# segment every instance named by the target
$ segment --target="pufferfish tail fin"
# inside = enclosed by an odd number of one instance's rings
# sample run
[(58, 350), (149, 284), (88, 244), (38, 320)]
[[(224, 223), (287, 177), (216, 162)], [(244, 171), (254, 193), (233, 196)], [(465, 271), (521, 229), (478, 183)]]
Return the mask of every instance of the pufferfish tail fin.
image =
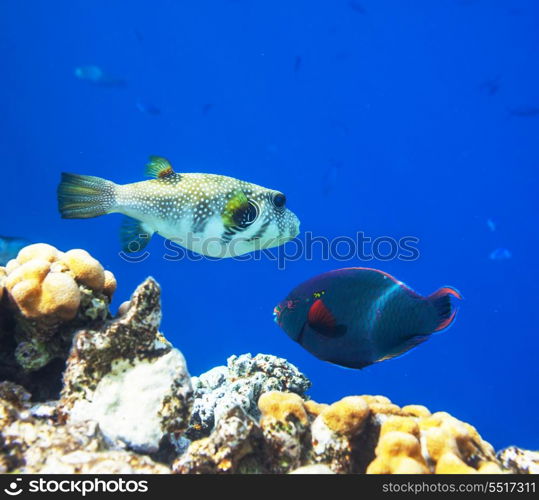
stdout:
[(453, 303), (451, 297), (462, 300), (462, 295), (455, 289), (451, 287), (442, 287), (427, 298), (427, 299), (433, 307), (436, 315), (436, 325), (433, 331), (436, 332), (440, 331), (450, 326), (456, 317), (457, 309)]
[(98, 177), (66, 173), (62, 173), (62, 178), (57, 190), (58, 202), (58, 208), (62, 218), (91, 218), (110, 213), (116, 204), (116, 191), (117, 185), (110, 181)]

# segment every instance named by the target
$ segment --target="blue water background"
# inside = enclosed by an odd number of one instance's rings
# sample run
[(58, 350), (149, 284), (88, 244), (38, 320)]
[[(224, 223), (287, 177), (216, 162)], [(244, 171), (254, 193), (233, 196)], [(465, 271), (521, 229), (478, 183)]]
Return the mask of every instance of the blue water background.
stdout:
[[(384, 394), (399, 404), (419, 403), (472, 423), (497, 448), (512, 444), (538, 449), (538, 260), (539, 116), (511, 116), (510, 109), (539, 107), (539, 3), (532, 0), (422, 1), (278, 1), (222, 0), (129, 2), (64, 0), (42, 1), (3, 0), (0, 5), (1, 217), (0, 234), (19, 235), (65, 248), (85, 248), (116, 274), (120, 284), (113, 305), (118, 306), (148, 274), (163, 286), (163, 332), (186, 356), (191, 374), (198, 374), (241, 352), (276, 354), (293, 362), (314, 381), (310, 394), (317, 401), (330, 402), (349, 394)], [(149, 247), (152, 256), (140, 264), (127, 263), (119, 257), (119, 214), (90, 220), (61, 220), (57, 212), (55, 191), (62, 170), (101, 176), (123, 184), (143, 179), (146, 160), (151, 153), (168, 157), (177, 171), (221, 173), (285, 191), (289, 207), (301, 217), (301, 229), (331, 238), (363, 231), (367, 236), (419, 237), (420, 258), (413, 262), (324, 261), (318, 252), (313, 260), (288, 262), (283, 272), (273, 261), (164, 261), (163, 239), (155, 236)], [(272, 308), (298, 283), (321, 272), (350, 265), (378, 266), (426, 295), (444, 284), (458, 288), (465, 297), (455, 325), (404, 356), (356, 372), (319, 361), (289, 339), (272, 321)], [(75, 78), (74, 69), (83, 65), (96, 65), (127, 82), (127, 87), (105, 87)], [(509, 248), (511, 259), (493, 260), (488, 257), (495, 248)]]

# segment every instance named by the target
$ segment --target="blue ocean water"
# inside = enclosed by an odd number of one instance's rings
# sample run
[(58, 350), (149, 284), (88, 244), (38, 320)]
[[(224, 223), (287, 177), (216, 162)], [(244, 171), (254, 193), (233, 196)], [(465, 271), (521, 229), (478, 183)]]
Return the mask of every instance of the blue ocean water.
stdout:
[[(154, 276), (163, 288), (163, 332), (185, 354), (192, 375), (224, 363), (231, 354), (264, 352), (286, 357), (312, 379), (311, 397), (328, 403), (348, 394), (384, 394), (399, 404), (424, 404), (434, 411), (443, 410), (473, 424), (497, 449), (511, 444), (539, 449), (537, 429), (538, 278), (539, 96), (539, 4), (532, 0), (453, 0), (404, 2), (396, 0), (278, 1), (225, 0), (165, 1), (4, 0), (0, 4), (1, 104), (2, 214), (0, 233), (48, 242), (62, 249), (85, 248), (116, 274), (120, 284), (113, 303), (118, 306), (148, 274)], [(221, 173), (284, 191), (290, 208), (301, 218), (301, 230), (329, 238), (355, 235), (359, 230), (369, 237), (418, 237), (419, 258), (366, 261), (326, 259), (316, 249), (312, 258), (287, 259), (283, 270), (268, 256), (250, 260), (164, 260), (164, 239), (154, 236), (144, 262), (130, 263), (119, 256), (119, 214), (87, 220), (62, 220), (57, 212), (56, 189), (62, 171), (102, 176), (122, 184), (142, 180), (148, 155), (165, 155), (179, 172)], [(425, 295), (444, 285), (454, 285), (464, 296), (455, 325), (404, 356), (355, 372), (319, 361), (287, 337), (272, 320), (272, 309), (295, 285), (325, 270), (364, 265), (387, 271)], [(97, 67), (107, 78), (80, 78), (81, 74), (94, 75)], [(294, 254), (294, 242), (283, 248)]]

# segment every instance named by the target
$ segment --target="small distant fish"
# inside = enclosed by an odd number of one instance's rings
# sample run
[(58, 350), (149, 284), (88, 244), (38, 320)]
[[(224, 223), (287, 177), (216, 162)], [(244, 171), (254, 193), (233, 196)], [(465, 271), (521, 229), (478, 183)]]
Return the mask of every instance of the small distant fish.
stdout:
[(302, 56), (298, 55), (297, 55), (294, 60), (294, 72), (296, 72), (296, 73), (301, 69), (302, 65)]
[(206, 103), (205, 105), (204, 103), (202, 110), (202, 114), (205, 115), (212, 109), (213, 109), (214, 105), (213, 103)]
[(487, 225), (490, 230), (490, 231), (495, 232), (496, 230), (496, 224), (491, 218), (487, 219)]
[(363, 5), (358, 2), (355, 0), (349, 0), (348, 5), (352, 10), (356, 12), (364, 15), (368, 13), (367, 12)]
[(299, 219), (286, 206), (286, 196), (281, 192), (222, 175), (198, 173), (176, 173), (166, 159), (159, 157), (150, 157), (146, 172), (155, 179), (123, 185), (118, 185), (108, 180), (91, 176), (63, 173), (61, 182), (58, 188), (58, 207), (63, 218), (90, 218), (113, 213), (120, 213), (126, 216), (120, 233), (124, 252), (138, 252), (148, 244), (153, 234), (157, 233), (188, 249), (204, 255), (221, 258), (238, 256), (255, 250), (279, 246), (296, 237), (299, 231)]
[(146, 102), (142, 102), (140, 100), (136, 102), (136, 106), (138, 110), (142, 113), (143, 113), (151, 115), (160, 115), (161, 113), (161, 109), (154, 105), (154, 104)]
[(81, 66), (74, 69), (75, 76), (79, 79), (90, 82), (95, 85), (107, 87), (124, 87), (128, 84), (125, 80), (114, 77), (105, 72), (98, 66), (88, 65), (90, 66)]
[(341, 162), (332, 162), (328, 169), (326, 171), (323, 177), (322, 187), (322, 191), (324, 195), (328, 195), (336, 188), (338, 178), (339, 170), (341, 166)]
[(23, 238), (18, 237), (0, 236), (0, 266), (6, 265), (8, 261), (16, 257), (19, 251), (26, 246), (31, 242)]
[(489, 256), (490, 259), (495, 261), (508, 260), (512, 258), (512, 254), (511, 251), (506, 248), (497, 248), (490, 253)]
[(317, 276), (297, 286), (274, 310), (275, 321), (289, 336), (317, 358), (350, 368), (362, 368), (374, 363), (397, 357), (430, 338), (431, 334), (447, 328), (455, 320), (456, 310), (451, 298), (461, 299), (459, 292), (450, 287), (444, 287), (425, 298), (390, 275), (376, 269), (362, 268), (348, 268), (328, 272)]
[(539, 116), (539, 107), (531, 106), (525, 106), (521, 107), (509, 108), (508, 111), (510, 115), (517, 117), (534, 117)]
[(496, 77), (496, 78), (484, 81), (479, 86), (480, 91), (488, 95), (495, 95), (499, 90), (501, 86), (500, 81), (500, 77)]

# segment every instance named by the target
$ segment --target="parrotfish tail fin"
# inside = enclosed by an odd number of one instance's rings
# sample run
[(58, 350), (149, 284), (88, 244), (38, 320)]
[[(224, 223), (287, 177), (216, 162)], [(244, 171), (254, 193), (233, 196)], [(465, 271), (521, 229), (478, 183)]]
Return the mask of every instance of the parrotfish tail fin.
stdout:
[(433, 305), (436, 315), (436, 324), (434, 332), (437, 332), (449, 327), (454, 320), (457, 312), (457, 309), (453, 303), (451, 297), (462, 300), (462, 296), (456, 289), (449, 287), (443, 287), (428, 297), (429, 302)]
[(110, 213), (115, 204), (116, 192), (116, 186), (113, 182), (97, 177), (66, 173), (62, 173), (62, 179), (58, 187), (57, 193), (58, 197), (58, 207), (61, 214), (62, 218), (90, 218)]
[(124, 217), (120, 231), (120, 237), (123, 251), (129, 253), (135, 253), (144, 249), (149, 242), (154, 232), (154, 231), (138, 220), (126, 216)]

